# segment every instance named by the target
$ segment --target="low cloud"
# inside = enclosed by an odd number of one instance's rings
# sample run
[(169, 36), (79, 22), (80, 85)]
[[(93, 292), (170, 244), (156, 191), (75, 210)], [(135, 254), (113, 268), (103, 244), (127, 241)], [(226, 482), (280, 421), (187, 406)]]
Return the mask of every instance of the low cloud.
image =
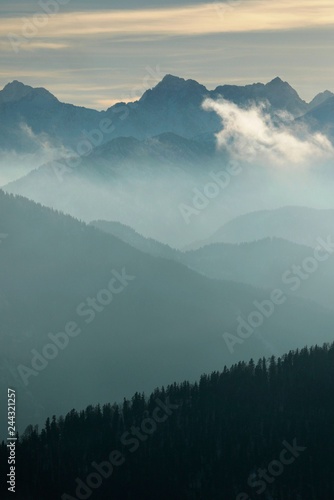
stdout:
[(68, 152), (62, 144), (54, 144), (48, 135), (44, 133), (39, 134), (35, 134), (27, 124), (21, 123), (19, 128), (20, 132), (20, 141), (30, 145), (31, 153), (21, 153), (13, 149), (0, 149), (0, 187), (4, 186), (8, 183), (18, 179), (35, 169), (47, 163), (63, 157), (67, 157)]
[(218, 147), (226, 149), (232, 157), (244, 162), (282, 166), (297, 165), (306, 165), (316, 161), (324, 161), (334, 156), (334, 148), (330, 141), (323, 133), (311, 133), (301, 126), (294, 126), (287, 113), (277, 113), (276, 117), (279, 124), (274, 123), (274, 119), (267, 112), (264, 105), (254, 105), (246, 109), (239, 107), (235, 104), (224, 100), (215, 101), (207, 98), (202, 105), (205, 110), (215, 111), (222, 119), (223, 128), (217, 135)]

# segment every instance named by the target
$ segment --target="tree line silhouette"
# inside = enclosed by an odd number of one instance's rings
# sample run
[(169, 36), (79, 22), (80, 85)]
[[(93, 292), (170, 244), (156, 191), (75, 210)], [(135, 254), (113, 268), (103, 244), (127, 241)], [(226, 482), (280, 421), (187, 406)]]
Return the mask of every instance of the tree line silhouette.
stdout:
[[(136, 393), (131, 400), (124, 399), (123, 403), (91, 406), (82, 411), (71, 410), (65, 417), (47, 419), (43, 430), (30, 425), (17, 441), (17, 498), (26, 500), (81, 499), (131, 499), (248, 500), (330, 500), (334, 498), (334, 398), (334, 343), (293, 351), (281, 357), (238, 363), (222, 371), (202, 376), (197, 383), (184, 382), (155, 390), (149, 397)], [(7, 469), (7, 445), (3, 441), (0, 448), (1, 470)], [(1, 482), (1, 498), (11, 498), (4, 480)], [(285, 453), (286, 460), (279, 467), (278, 462), (286, 446), (290, 450)], [(295, 446), (302, 451), (292, 453)]]

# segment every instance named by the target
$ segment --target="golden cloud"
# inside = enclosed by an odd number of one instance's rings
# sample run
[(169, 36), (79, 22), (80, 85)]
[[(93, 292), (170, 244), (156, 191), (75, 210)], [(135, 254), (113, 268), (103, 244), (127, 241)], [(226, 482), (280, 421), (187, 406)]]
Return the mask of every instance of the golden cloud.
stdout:
[(35, 32), (21, 19), (17, 17), (2, 19), (0, 23), (0, 35), (5, 36), (11, 33), (15, 35), (41, 39), (71, 39), (77, 37), (135, 35), (145, 36), (150, 35), (181, 36), (223, 33), (286, 30), (334, 25), (334, 8), (332, 0), (278, 0), (271, 1), (264, 0), (250, 0), (225, 3), (221, 2), (178, 8), (174, 7), (158, 9), (124, 10), (62, 13), (52, 16), (43, 15), (40, 11), (37, 17), (32, 16), (29, 20), (36, 28)]

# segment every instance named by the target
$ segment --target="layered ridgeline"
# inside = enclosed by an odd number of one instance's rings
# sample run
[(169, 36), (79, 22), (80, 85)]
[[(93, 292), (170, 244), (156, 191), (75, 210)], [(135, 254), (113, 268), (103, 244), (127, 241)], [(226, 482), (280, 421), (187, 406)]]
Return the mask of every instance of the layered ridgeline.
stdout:
[[(260, 83), (241, 87), (224, 85), (210, 91), (197, 82), (167, 75), (152, 88), (145, 91), (141, 99), (134, 103), (119, 103), (108, 110), (99, 112), (62, 103), (45, 89), (33, 89), (17, 82), (8, 85), (0, 94), (0, 183), (7, 192), (24, 196), (88, 222), (95, 219), (115, 219), (166, 243), (183, 246), (197, 239), (203, 239), (225, 222), (247, 211), (293, 204), (316, 206), (331, 206), (332, 156), (330, 113), (322, 121), (323, 111), (334, 97), (327, 90), (307, 105), (288, 83), (277, 78), (266, 84)], [(264, 130), (264, 136), (251, 134), (254, 127), (244, 128), (243, 124), (255, 119), (254, 130)], [(202, 108), (206, 97), (212, 103), (224, 99), (215, 111), (210, 107)], [(292, 145), (289, 149), (284, 146), (288, 142)]]
[[(210, 171), (219, 172), (226, 168), (227, 156), (225, 152), (218, 152), (213, 141), (187, 139), (173, 133), (163, 133), (140, 141), (134, 137), (121, 137), (110, 140), (105, 144), (90, 148), (87, 154), (61, 154), (54, 160), (47, 163), (5, 186), (5, 191), (28, 197), (48, 206), (68, 212), (87, 221), (104, 216), (109, 212), (121, 217), (128, 213), (148, 212), (145, 217), (150, 218), (151, 204), (159, 205), (159, 199), (164, 199), (167, 210), (167, 198), (170, 207), (184, 226), (184, 220), (178, 207), (181, 202), (190, 202), (193, 196), (192, 191), (195, 177), (203, 178), (202, 183), (208, 182)], [(222, 178), (222, 183), (227, 180)]]
[(38, 139), (49, 139), (52, 144), (76, 147), (79, 141), (86, 138), (91, 131), (96, 129), (104, 131), (103, 143), (115, 137), (132, 136), (138, 139), (142, 139), (166, 132), (171, 132), (187, 138), (192, 138), (200, 136), (209, 137), (220, 128), (220, 121), (215, 113), (204, 111), (201, 106), (206, 96), (215, 99), (223, 98), (240, 106), (244, 107), (253, 103), (264, 104), (269, 112), (286, 111), (294, 117), (303, 117), (317, 128), (327, 127), (334, 122), (331, 112), (326, 111), (333, 101), (333, 94), (327, 91), (315, 97), (308, 105), (289, 84), (277, 78), (266, 84), (258, 83), (244, 86), (222, 85), (211, 91), (196, 81), (185, 79), (170, 75), (157, 75), (156, 80), (157, 84), (150, 89), (143, 89), (143, 94), (140, 100), (133, 103), (118, 103), (106, 110), (101, 112), (61, 102), (45, 88), (34, 88), (17, 81), (9, 83), (0, 93), (0, 147), (4, 149), (29, 152), (38, 146)]
[[(106, 221), (92, 221), (92, 225), (119, 238), (137, 249), (156, 257), (161, 257), (177, 261), (210, 278), (233, 281), (271, 289), (283, 287), (291, 294), (313, 300), (327, 307), (333, 308), (334, 252), (333, 210), (318, 210), (300, 207), (285, 207), (277, 210), (252, 213), (232, 220), (217, 231), (208, 240), (191, 245), (196, 249), (181, 252), (150, 238), (146, 238), (131, 228), (118, 222)], [(318, 254), (316, 248), (321, 243), (327, 248)]]
[[(72, 410), (64, 417), (48, 419), (41, 430), (31, 425), (17, 443), (17, 498), (21, 500), (59, 499), (66, 500), (94, 498), (99, 499), (169, 499), (248, 500), (252, 499), (275, 500), (328, 500), (334, 497), (333, 467), (334, 377), (334, 344), (320, 347), (305, 348), (280, 357), (239, 363), (230, 368), (204, 375), (195, 383), (177, 383), (156, 390), (147, 397), (137, 392), (130, 400), (124, 399), (123, 404), (89, 406), (83, 411)], [(5, 466), (7, 451), (4, 442), (0, 448), (0, 461)], [(4, 496), (6, 486), (2, 481), (1, 488)]]
[[(275, 291), (229, 281), (212, 280), (173, 260), (150, 255), (133, 247), (116, 237), (22, 198), (0, 192), (0, 232), (2, 236), (0, 248), (1, 368), (1, 390), (6, 391), (8, 387), (16, 387), (19, 401), (17, 418), (20, 431), (29, 423), (42, 423), (48, 415), (65, 413), (73, 407), (80, 409), (89, 404), (117, 400), (141, 390), (149, 391), (172, 380), (194, 379), (202, 373), (220, 369), (239, 360), (281, 353), (307, 343), (324, 342), (332, 340), (334, 313), (315, 304), (289, 295), (284, 287)], [(2, 429), (6, 426), (3, 414)]]
[(264, 210), (256, 211), (234, 218), (220, 228), (206, 240), (193, 244), (192, 247), (197, 248), (213, 243), (239, 243), (250, 242), (267, 238), (282, 238), (300, 245), (311, 247), (317, 247), (317, 239), (321, 236), (334, 235), (333, 230), (334, 209), (317, 209), (300, 206), (287, 206), (272, 210)]

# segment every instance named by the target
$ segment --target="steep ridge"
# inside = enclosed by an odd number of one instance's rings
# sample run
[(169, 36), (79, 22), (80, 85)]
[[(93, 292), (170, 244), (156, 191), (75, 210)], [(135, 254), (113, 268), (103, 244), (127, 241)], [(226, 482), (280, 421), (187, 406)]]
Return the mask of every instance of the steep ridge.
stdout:
[(14, 384), (20, 394), (19, 430), (30, 422), (41, 423), (48, 415), (66, 411), (73, 406), (80, 408), (88, 404), (119, 399), (138, 390), (150, 390), (167, 382), (172, 377), (193, 379), (205, 371), (209, 372), (250, 356), (272, 355), (306, 343), (329, 341), (332, 337), (333, 313), (315, 305), (292, 297), (276, 308), (274, 314), (248, 338), (238, 343), (233, 354), (228, 348), (222, 336), (225, 331), (236, 335), (239, 314), (247, 317), (254, 309), (253, 302), (268, 299), (268, 291), (245, 285), (208, 279), (175, 262), (146, 255), (110, 235), (22, 198), (7, 195), (0, 191), (0, 231), (7, 235), (0, 247), (1, 371), (1, 391)]

